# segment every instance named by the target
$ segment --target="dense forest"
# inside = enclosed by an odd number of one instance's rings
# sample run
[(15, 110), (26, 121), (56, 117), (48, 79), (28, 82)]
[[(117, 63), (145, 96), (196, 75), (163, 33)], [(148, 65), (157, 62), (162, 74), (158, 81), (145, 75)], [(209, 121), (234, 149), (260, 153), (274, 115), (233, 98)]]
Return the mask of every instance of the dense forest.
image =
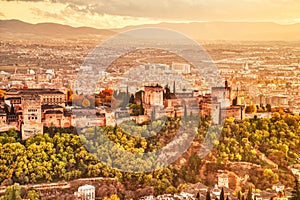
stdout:
[[(0, 179), (1, 185), (9, 186), (15, 183), (24, 184), (34, 183), (53, 182), (61, 180), (71, 180), (84, 177), (116, 177), (122, 182), (137, 182), (142, 185), (154, 186), (155, 194), (170, 193), (176, 193), (190, 183), (202, 182), (199, 171), (206, 158), (200, 158), (197, 152), (192, 152), (185, 158), (187, 162), (181, 165), (176, 162), (170, 165), (163, 167), (156, 166), (154, 160), (156, 152), (174, 139), (185, 140), (178, 136), (178, 131), (182, 126), (184, 130), (189, 130), (195, 125), (193, 120), (180, 120), (180, 118), (169, 118), (164, 121), (158, 120), (146, 125), (134, 126), (129, 123), (124, 123), (116, 127), (98, 127), (86, 129), (85, 134), (77, 134), (75, 129), (63, 129), (47, 128), (44, 134), (39, 134), (25, 141), (20, 140), (19, 134), (14, 129), (0, 135)], [(230, 162), (245, 162), (254, 163), (262, 166), (262, 170), (257, 172), (256, 176), (250, 177), (250, 181), (257, 189), (266, 189), (279, 182), (292, 187), (294, 178), (289, 171), (289, 165), (300, 164), (299, 156), (300, 152), (300, 115), (276, 112), (271, 119), (245, 119), (240, 122), (228, 117), (225, 122), (219, 138), (212, 131), (209, 136), (215, 144), (210, 156), (216, 157), (216, 165), (225, 165)], [(193, 144), (202, 144), (211, 121), (207, 118), (201, 118), (197, 129), (188, 133), (192, 136)], [(268, 162), (261, 158), (262, 154), (277, 165), (276, 169), (269, 166)], [(147, 160), (142, 156), (147, 155)], [(180, 148), (179, 145), (173, 148)]]
[[(281, 112), (275, 112), (271, 118), (253, 119), (246, 119), (236, 123), (233, 119), (227, 119), (217, 148), (218, 161), (226, 162), (229, 161), (243, 161), (258, 164), (264, 167), (263, 171), (258, 171), (256, 176), (251, 176), (251, 181), (257, 188), (264, 189), (270, 188), (270, 184), (274, 184), (279, 182), (290, 187), (294, 178), (290, 172), (289, 166), (300, 163), (299, 157), (300, 153), (300, 126), (299, 128), (300, 119), (299, 115)], [(270, 161), (268, 162), (262, 158), (263, 154)], [(274, 162), (275, 167), (270, 166), (270, 162)]]

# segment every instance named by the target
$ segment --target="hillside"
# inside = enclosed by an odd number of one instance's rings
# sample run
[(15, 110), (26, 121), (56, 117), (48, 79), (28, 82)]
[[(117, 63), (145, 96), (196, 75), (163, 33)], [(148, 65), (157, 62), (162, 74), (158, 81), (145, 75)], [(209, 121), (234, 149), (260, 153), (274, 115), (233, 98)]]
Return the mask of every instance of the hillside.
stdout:
[(106, 37), (115, 34), (114, 32), (110, 30), (90, 28), (91, 27), (74, 27), (66, 25), (59, 24), (53, 23), (46, 23), (32, 24), (24, 22), (17, 20), (0, 20), (0, 38), (21, 39), (30, 39), (41, 38), (39, 39), (48, 38), (64, 38), (68, 39), (73, 38), (91, 38), (95, 36), (100, 37)]
[[(201, 118), (198, 131), (191, 145), (185, 153), (181, 147), (185, 145), (167, 145), (171, 144), (182, 144), (186, 142), (185, 136), (193, 121), (182, 121), (178, 118), (170, 118), (164, 124), (159, 120), (143, 127), (131, 126), (130, 122), (126, 122), (116, 127), (103, 127), (91, 128), (79, 136), (75, 134), (75, 129), (45, 129), (45, 134), (36, 136), (24, 142), (19, 139), (17, 133), (13, 130), (0, 134), (0, 162), (5, 163), (0, 170), (0, 183), (7, 186), (12, 183), (31, 184), (64, 180), (68, 181), (80, 178), (103, 177), (115, 177), (123, 183), (131, 183), (125, 186), (126, 190), (131, 190), (130, 185), (136, 184), (144, 187), (153, 187), (152, 193), (156, 195), (160, 194), (181, 191), (181, 184), (187, 184), (201, 182), (212, 188), (216, 182), (218, 170), (227, 171), (231, 177), (230, 188), (235, 191), (244, 190), (251, 184), (258, 189), (264, 190), (279, 182), (287, 187), (292, 187), (294, 178), (289, 166), (299, 166), (299, 129), (300, 119), (299, 115), (284, 113), (275, 113), (271, 119), (247, 119), (237, 122), (230, 118), (226, 120), (220, 139), (215, 136), (213, 127), (213, 133), (209, 134), (208, 139), (214, 141), (216, 145), (209, 155), (204, 158), (198, 156), (199, 149), (206, 136), (206, 131), (210, 123), (208, 119)], [(163, 154), (163, 161), (168, 160), (175, 153), (184, 153), (172, 164), (163, 168), (156, 168), (158, 164), (164, 164), (158, 160), (154, 159), (156, 154), (150, 154), (157, 152), (162, 147), (167, 147)], [(152, 168), (158, 169), (147, 173), (131, 173), (125, 171), (147, 171)], [(179, 127), (184, 128), (185, 134), (178, 134)], [(162, 129), (153, 136), (153, 129)], [(262, 158), (260, 154), (264, 154), (267, 159)], [(93, 149), (97, 149), (97, 152), (89, 152)], [(149, 157), (142, 157), (149, 152)]]
[(134, 28), (155, 27), (166, 28), (178, 31), (189, 36), (194, 39), (199, 40), (233, 40), (237, 41), (250, 40), (264, 41), (279, 40), (287, 41), (300, 40), (300, 24), (282, 25), (274, 23), (264, 22), (195, 22), (191, 23), (165, 23), (136, 26), (126, 27), (120, 31), (128, 30)]
[(178, 31), (196, 40), (227, 40), (244, 41), (242, 40), (271, 41), (277, 40), (284, 41), (296, 41), (300, 40), (300, 24), (282, 25), (274, 23), (264, 22), (203, 22), (181, 23), (170, 23), (150, 24), (135, 26), (130, 26), (119, 29), (99, 29), (88, 27), (78, 27), (76, 28), (71, 26), (53, 23), (46, 23), (32, 24), (16, 20), (0, 20), (0, 38), (19, 39), (53, 38), (92, 39), (94, 37), (99, 38), (106, 38), (120, 32), (132, 29), (150, 27), (166, 28)]

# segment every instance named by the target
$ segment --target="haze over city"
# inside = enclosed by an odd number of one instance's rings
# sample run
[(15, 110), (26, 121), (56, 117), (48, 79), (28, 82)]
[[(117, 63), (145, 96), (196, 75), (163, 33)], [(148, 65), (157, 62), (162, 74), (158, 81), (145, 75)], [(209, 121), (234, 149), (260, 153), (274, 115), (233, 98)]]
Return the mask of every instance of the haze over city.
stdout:
[(294, 0), (124, 0), (0, 0), (0, 200), (58, 200), (62, 199), (85, 200), (103, 199), (108, 200), (132, 199), (155, 200), (172, 199), (213, 200), (300, 200), (300, 1)]
[(51, 22), (75, 26), (87, 26), (97, 28), (121, 28), (130, 25), (150, 24), (164, 22), (170, 22), (177, 23), (227, 21), (234, 22), (272, 22), (282, 24), (292, 24), (300, 22), (299, 10), (300, 2), (295, 0), (272, 1), (268, 0), (244, 0), (240, 1), (230, 0), (213, 0), (209, 1), (199, 0), (167, 0), (163, 1), (155, 0), (124, 1), (118, 0), (109, 1), (101, 0), (80, 0), (76, 1), (70, 0), (59, 0), (55, 1), (49, 0), (12, 0), (4, 1), (0, 1), (0, 15), (1, 19), (17, 19), (31, 23)]

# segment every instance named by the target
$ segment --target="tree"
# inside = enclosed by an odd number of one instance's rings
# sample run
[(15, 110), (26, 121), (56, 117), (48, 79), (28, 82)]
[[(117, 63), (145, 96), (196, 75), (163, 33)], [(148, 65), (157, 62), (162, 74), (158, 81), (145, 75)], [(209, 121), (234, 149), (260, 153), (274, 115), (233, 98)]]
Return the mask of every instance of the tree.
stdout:
[(229, 200), (229, 197), (227, 195), (226, 200)]
[(248, 191), (246, 200), (252, 200), (252, 186), (251, 188), (250, 186)]
[(291, 200), (299, 200), (300, 198), (300, 193), (299, 182), (296, 178), (295, 181), (295, 187), (293, 188)]
[(224, 192), (224, 188), (222, 188), (220, 196), (220, 200), (225, 200)]
[(238, 193), (238, 200), (242, 200), (242, 192), (240, 190)]
[(264, 176), (267, 180), (268, 179), (269, 182), (274, 183), (278, 182), (278, 175), (275, 173), (274, 173), (272, 169), (267, 169), (269, 168), (265, 169), (263, 173), (263, 178)]
[(170, 194), (175, 194), (177, 191), (175, 187), (171, 185), (165, 190), (165, 193)]
[(14, 105), (13, 103), (11, 106), (11, 109), (10, 114), (13, 114), (14, 116), (15, 112)]
[(187, 108), (185, 104), (184, 109), (184, 119), (187, 119)]
[(129, 101), (130, 104), (134, 104), (135, 98), (134, 100), (134, 96), (135, 95), (131, 94)]
[[(209, 189), (206, 193), (206, 200), (211, 200), (210, 192)], [(199, 199), (200, 199), (200, 198), (199, 197)]]
[(251, 106), (247, 106), (245, 112), (248, 113), (256, 113), (257, 112), (257, 108), (256, 105), (249, 105)]
[(67, 102), (72, 102), (73, 100), (73, 92), (70, 88), (67, 92)]
[(5, 91), (4, 90), (0, 90), (0, 99), (3, 99), (4, 97)]
[(267, 111), (267, 112), (271, 112), (272, 110), (271, 105), (269, 104), (266, 105)]
[(200, 200), (200, 193), (198, 192), (195, 199), (198, 200)]
[(152, 122), (155, 121), (156, 117), (155, 106), (151, 112), (151, 120)]
[(39, 193), (35, 190), (29, 190), (27, 196), (28, 199), (31, 200), (39, 200), (40, 198), (40, 197)]
[(9, 186), (8, 186), (6, 190), (4, 195), (3, 200), (22, 200), (21, 195), (21, 188), (19, 184), (17, 183), (13, 184), (15, 185)]
[(144, 113), (143, 102), (141, 100), (140, 107), (140, 113), (138, 114), (143, 115), (144, 115)]
[(175, 82), (174, 80), (173, 87), (173, 94), (177, 93), (176, 92), (176, 87)]
[(105, 197), (104, 200), (120, 200), (120, 198), (115, 194), (111, 195), (108, 199), (108, 197)]
[(166, 93), (164, 94), (166, 94), (165, 98), (168, 99), (170, 99), (171, 98), (170, 93), (170, 89), (168, 85), (166, 85), (165, 88)]
[(91, 103), (90, 102), (87, 98), (84, 98), (82, 102), (82, 106), (86, 108), (90, 107)]

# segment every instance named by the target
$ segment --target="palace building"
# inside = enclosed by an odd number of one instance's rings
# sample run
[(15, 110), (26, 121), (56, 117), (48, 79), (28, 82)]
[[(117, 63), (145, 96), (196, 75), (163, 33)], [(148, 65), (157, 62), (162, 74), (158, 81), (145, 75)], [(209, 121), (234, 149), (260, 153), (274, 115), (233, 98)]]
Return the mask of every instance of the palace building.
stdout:
[(27, 89), (29, 88), (17, 89), (13, 88), (6, 91), (4, 101), (9, 109), (6, 114), (6, 123), (9, 125), (13, 124), (22, 134), (22, 139), (27, 139), (32, 136), (38, 133), (43, 133), (43, 126), (50, 126), (52, 125), (58, 127), (69, 127), (71, 124), (71, 116), (64, 113), (63, 107), (65, 106), (66, 98), (65, 94), (59, 90), (53, 89)]

